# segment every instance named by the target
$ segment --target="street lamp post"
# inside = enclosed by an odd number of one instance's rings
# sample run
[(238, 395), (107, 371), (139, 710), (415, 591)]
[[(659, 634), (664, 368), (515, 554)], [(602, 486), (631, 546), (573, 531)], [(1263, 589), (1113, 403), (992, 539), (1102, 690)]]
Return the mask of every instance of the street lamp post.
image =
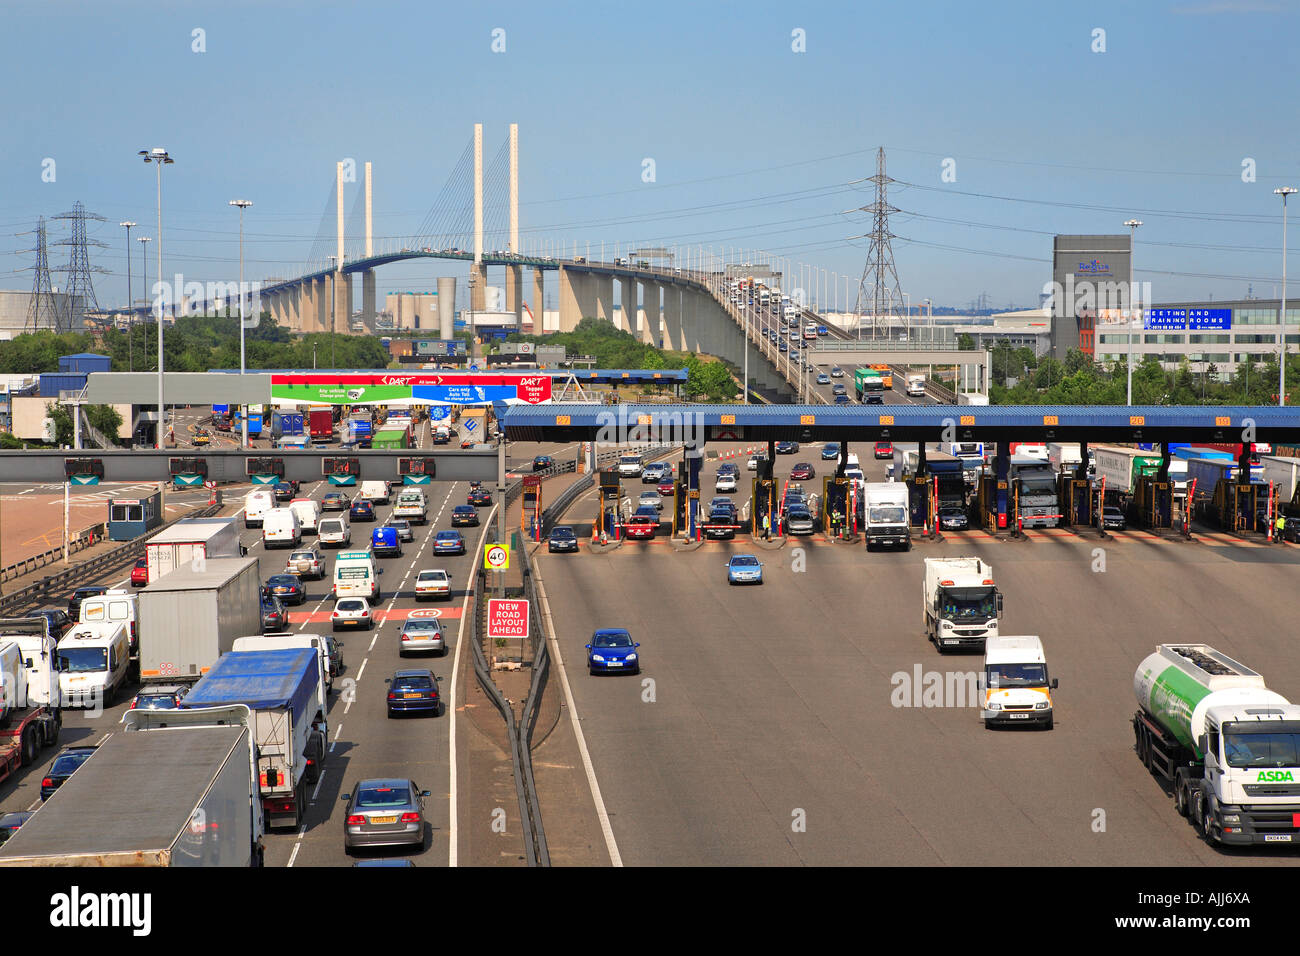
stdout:
[[(147, 281), (147, 243), (151, 241), (151, 237), (145, 236), (141, 236), (136, 239), (141, 244), (142, 258), (142, 286), (145, 292), (147, 302), (149, 299), (149, 289)], [(132, 330), (132, 342), (133, 340), (133, 328)]]
[[(238, 199), (230, 201), (229, 205), (238, 207), (240, 236), (239, 241), (239, 285), (238, 290), (239, 300), (240, 340), (240, 384), (242, 389), (245, 370), (245, 316), (243, 270), (243, 214), (245, 209), (251, 206), (253, 202), (246, 200)], [(242, 425), (242, 447), (248, 448), (248, 415), (241, 415)]]
[(1285, 337), (1286, 327), (1287, 225), (1287, 197), (1297, 192), (1297, 188), (1288, 186), (1275, 189), (1273, 193), (1282, 196), (1283, 206), (1282, 280), (1282, 289), (1279, 316), (1279, 386), (1278, 403), (1280, 407), (1285, 404), (1285, 369), (1286, 347)]
[[(161, 171), (163, 166), (175, 162), (164, 148), (155, 148), (151, 150), (142, 150), (137, 152), (146, 164), (153, 163), (157, 168), (157, 238), (159, 242), (157, 249), (157, 272), (160, 283), (162, 274), (161, 215)], [(158, 329), (158, 415), (157, 448), (163, 448), (164, 408), (164, 384), (163, 311), (160, 298), (157, 317)]]
[(1126, 318), (1128, 354), (1126, 374), (1127, 372), (1126, 404), (1132, 406), (1132, 364), (1133, 360), (1132, 339), (1132, 309), (1134, 297), (1134, 290), (1133, 277), (1134, 273), (1133, 260), (1133, 244), (1136, 228), (1142, 225), (1142, 221), (1135, 219), (1126, 220), (1124, 224), (1130, 228), (1130, 259), (1129, 282), (1129, 301), (1130, 313)]
[(128, 334), (129, 370), (133, 372), (133, 322), (134, 316), (131, 283), (130, 252), (130, 229), (137, 224), (131, 221), (124, 221), (118, 224), (126, 228), (126, 243), (128, 278), (128, 324), (127, 328)]

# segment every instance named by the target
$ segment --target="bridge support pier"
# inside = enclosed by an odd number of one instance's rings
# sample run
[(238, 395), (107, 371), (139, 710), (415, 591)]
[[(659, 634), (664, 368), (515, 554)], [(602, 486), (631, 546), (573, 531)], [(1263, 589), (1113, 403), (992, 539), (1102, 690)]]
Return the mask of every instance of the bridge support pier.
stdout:
[(361, 317), (363, 322), (370, 331), (375, 330), (377, 309), (376, 277), (373, 269), (367, 269), (362, 274), (362, 294)]
[(544, 331), (545, 294), (545, 271), (537, 267), (534, 271), (534, 284), (532, 308), (534, 325), (533, 334), (540, 334)]
[(639, 337), (642, 342), (658, 346), (662, 337), (662, 320), (660, 308), (661, 286), (654, 282), (643, 282), (641, 286), (643, 301), (642, 311), (639, 328)]
[(573, 331), (582, 318), (595, 315), (594, 298), (590, 277), (586, 274), (572, 271), (562, 266), (560, 270), (560, 331), (565, 332)]
[(620, 289), (622, 318), (619, 328), (635, 336), (638, 328), (638, 314), (637, 283), (635, 279), (630, 277), (624, 277), (620, 283)]
[(486, 311), (487, 268), (484, 263), (471, 264), (470, 271), (471, 299), (470, 310), (476, 313)]
[(339, 271), (335, 273), (333, 285), (334, 291), (334, 324), (330, 331), (337, 331), (343, 334), (349, 334), (351, 330), (352, 292), (352, 276)]
[(523, 276), (522, 267), (517, 265), (507, 265), (505, 269), (506, 285), (506, 310), (515, 314), (515, 331), (522, 331), (523, 307)]
[(604, 275), (592, 275), (590, 281), (594, 298), (595, 316), (600, 319), (614, 324), (614, 280), (612, 276)]

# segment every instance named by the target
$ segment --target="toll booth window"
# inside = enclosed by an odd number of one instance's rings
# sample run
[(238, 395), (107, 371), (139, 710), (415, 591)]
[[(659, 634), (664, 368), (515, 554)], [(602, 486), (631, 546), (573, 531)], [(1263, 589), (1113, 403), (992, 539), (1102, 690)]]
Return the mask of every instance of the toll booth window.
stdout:
[(116, 522), (127, 521), (129, 512), (128, 506), (120, 505), (112, 505), (110, 508), (110, 520)]
[(143, 508), (139, 505), (127, 506), (127, 515), (126, 520), (134, 522), (139, 522), (143, 520)]

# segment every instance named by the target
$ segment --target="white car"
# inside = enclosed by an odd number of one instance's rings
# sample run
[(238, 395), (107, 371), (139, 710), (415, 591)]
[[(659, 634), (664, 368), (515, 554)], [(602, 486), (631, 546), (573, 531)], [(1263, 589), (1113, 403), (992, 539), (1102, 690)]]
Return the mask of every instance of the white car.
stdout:
[(734, 493), (737, 489), (737, 480), (735, 475), (729, 474), (720, 474), (716, 477), (715, 484), (715, 492), (720, 493)]
[(759, 463), (762, 459), (764, 457), (756, 454), (750, 456), (747, 463), (747, 470), (752, 471), (757, 471)]
[(451, 595), (449, 574), (444, 570), (436, 569), (420, 570), (415, 583), (414, 593), (417, 601), (423, 600), (427, 598), (442, 598), (449, 599)]
[(336, 631), (343, 627), (359, 627), (369, 630), (373, 628), (374, 622), (370, 605), (367, 599), (359, 597), (348, 597), (337, 600), (331, 616), (332, 629)]

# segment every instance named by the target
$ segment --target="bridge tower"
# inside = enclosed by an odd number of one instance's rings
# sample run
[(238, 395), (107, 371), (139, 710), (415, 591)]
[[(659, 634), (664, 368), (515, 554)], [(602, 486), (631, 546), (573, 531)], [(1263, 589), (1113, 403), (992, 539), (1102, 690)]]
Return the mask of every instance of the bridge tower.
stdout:
[[(518, 212), (518, 124), (510, 124), (509, 131), (509, 228), (508, 251), (514, 255), (520, 255)], [(522, 331), (523, 305), (523, 268), (518, 265), (507, 265), (506, 270), (506, 309), (514, 313), (516, 331)]]
[(487, 272), (482, 260), (483, 256), (484, 206), (483, 193), (483, 124), (474, 124), (474, 255), (470, 271), (470, 309), (474, 314), (486, 309), (486, 294)]
[[(370, 268), (362, 272), (362, 320), (368, 329), (374, 330), (376, 321), (376, 279), (374, 269)], [(373, 256), (372, 189), (372, 162), (366, 161), (364, 169), (364, 183), (365, 237), (364, 249), (366, 258)]]

